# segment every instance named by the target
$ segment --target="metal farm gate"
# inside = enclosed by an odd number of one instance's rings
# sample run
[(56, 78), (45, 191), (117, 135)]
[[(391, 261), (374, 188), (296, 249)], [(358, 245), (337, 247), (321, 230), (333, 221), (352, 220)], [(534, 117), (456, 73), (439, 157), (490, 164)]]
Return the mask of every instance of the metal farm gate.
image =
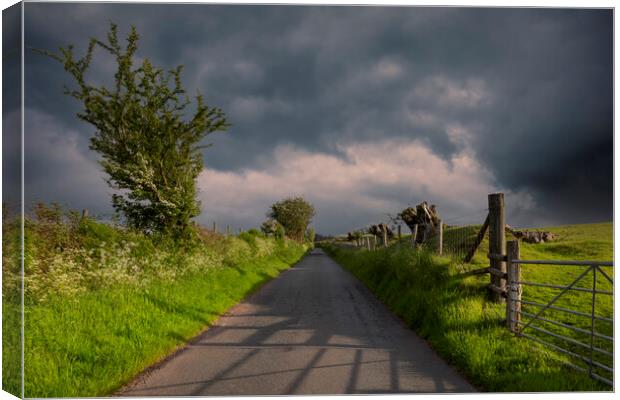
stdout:
[[(613, 318), (601, 315), (597, 307), (597, 296), (612, 296), (613, 305), (613, 272), (607, 273), (604, 268), (613, 268), (613, 262), (585, 261), (527, 260), (519, 260), (519, 243), (516, 241), (507, 243), (507, 272), (505, 276), (506, 282), (507, 320), (511, 331), (521, 337), (528, 338), (567, 356), (574, 362), (562, 360), (568, 366), (588, 374), (591, 378), (613, 386)], [(573, 268), (573, 276), (578, 275), (567, 284), (557, 284), (526, 281), (521, 278), (521, 270), (523, 265), (535, 265), (539, 268), (548, 268), (552, 266), (559, 266), (563, 268)], [(537, 287), (550, 295), (550, 300), (531, 299), (523, 295), (523, 287)], [(583, 268), (581, 272), (575, 273), (574, 268)], [(572, 296), (571, 293), (579, 293), (580, 297)]]

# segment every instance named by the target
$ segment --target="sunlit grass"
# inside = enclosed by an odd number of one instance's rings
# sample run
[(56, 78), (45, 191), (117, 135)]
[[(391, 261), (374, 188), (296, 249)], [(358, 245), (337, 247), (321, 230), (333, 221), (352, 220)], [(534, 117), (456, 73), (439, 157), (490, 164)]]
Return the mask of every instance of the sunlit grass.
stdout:
[[(3, 280), (2, 295), (2, 339), (3, 343), (2, 350), (2, 389), (18, 397), (21, 397), (21, 330), (22, 324), (21, 313), (21, 282), (19, 278), (21, 272), (19, 222), (16, 218), (10, 221), (5, 214), (3, 219), (2, 254), (2, 276)], [(7, 286), (6, 282), (16, 277), (16, 284)]]
[(286, 257), (275, 256), (240, 264), (234, 268), (224, 267), (202, 273), (191, 273), (172, 282), (155, 282), (143, 288), (124, 287), (87, 293), (72, 299), (57, 297), (49, 300), (46, 304), (30, 308), (26, 320), (26, 395), (30, 397), (47, 397), (98, 396), (109, 394), (142, 370), (194, 336), (237, 302), (297, 260), (302, 252), (296, 251)]
[[(505, 305), (491, 302), (486, 287), (489, 282), (489, 275), (461, 277), (462, 272), (488, 266), (488, 241), (484, 239), (471, 264), (463, 264), (462, 259), (449, 255), (440, 258), (424, 251), (414, 251), (405, 237), (401, 243), (376, 251), (357, 250), (326, 246), (326, 250), (341, 264), (363, 281), (374, 293), (430, 343), (441, 355), (464, 373), (472, 383), (487, 391), (555, 391), (610, 390), (609, 387), (563, 365), (561, 361), (569, 361), (567, 357), (527, 339), (517, 337), (508, 330), (505, 320)], [(545, 229), (558, 234), (558, 241), (542, 244), (521, 244), (521, 259), (613, 260), (612, 223), (566, 226)], [(561, 285), (570, 284), (586, 267), (523, 265), (523, 280)], [(591, 293), (571, 292), (555, 304), (588, 313), (591, 308)], [(549, 302), (558, 291), (554, 289), (526, 287), (522, 299), (543, 303)], [(563, 313), (546, 311), (544, 315), (570, 325), (590, 329), (590, 319)], [(611, 296), (600, 295), (596, 301), (597, 315), (613, 318), (613, 302)], [(584, 341), (589, 341), (568, 329), (537, 322), (537, 326)], [(453, 228), (451, 234), (461, 237), (467, 236), (455, 230), (460, 229), (474, 237), (480, 227)], [(600, 275), (596, 282), (600, 290), (612, 290), (611, 285)], [(597, 325), (597, 332), (613, 335), (610, 325), (602, 322)], [(611, 352), (611, 345), (599, 339), (594, 344)], [(591, 276), (578, 284), (582, 287), (591, 287), (592, 281)], [(524, 311), (535, 313), (536, 309), (524, 307)], [(555, 344), (559, 339), (544, 337)], [(600, 354), (596, 359), (605, 363), (601, 357), (608, 357)], [(613, 267), (605, 270), (612, 275)]]
[[(26, 233), (25, 354), (25, 397), (81, 397), (109, 395), (149, 365), (165, 356), (213, 322), (222, 313), (301, 258), (308, 247), (288, 240), (267, 238), (255, 231), (244, 232), (237, 237), (227, 237), (203, 230), (194, 242), (179, 243), (162, 238), (153, 238), (117, 227), (88, 220), (61, 222), (28, 221)], [(19, 270), (9, 255), (15, 252), (11, 234), (4, 234), (3, 247), (3, 389), (18, 395), (21, 387), (19, 329), (20, 324)], [(15, 226), (4, 225), (8, 233), (14, 232)]]

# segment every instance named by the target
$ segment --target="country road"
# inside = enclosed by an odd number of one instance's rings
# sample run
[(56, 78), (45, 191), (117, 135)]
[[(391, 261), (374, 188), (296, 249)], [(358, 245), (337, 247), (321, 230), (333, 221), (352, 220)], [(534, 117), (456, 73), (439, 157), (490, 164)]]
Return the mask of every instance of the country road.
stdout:
[(140, 376), (118, 394), (124, 396), (163, 396), (329, 394), (361, 393), (468, 392), (476, 390), (432, 351), (428, 345), (398, 319), (357, 280), (317, 248), (301, 261), (220, 318), (217, 323), (170, 358)]

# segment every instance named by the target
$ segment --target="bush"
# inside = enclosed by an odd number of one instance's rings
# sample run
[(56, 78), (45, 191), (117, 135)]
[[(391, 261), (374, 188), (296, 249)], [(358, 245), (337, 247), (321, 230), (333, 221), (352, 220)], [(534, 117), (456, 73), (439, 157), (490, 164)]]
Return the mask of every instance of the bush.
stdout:
[(314, 243), (315, 239), (315, 232), (314, 228), (308, 228), (306, 235), (307, 239), (310, 243)]
[(247, 233), (254, 236), (263, 236), (263, 234), (258, 230), (254, 228), (252, 228), (248, 230)]
[(248, 231), (239, 234), (237, 237), (242, 240), (249, 244), (251, 247), (256, 248), (256, 239), (257, 235), (253, 234)]
[(282, 240), (284, 240), (286, 233), (285, 227), (280, 224), (279, 223), (276, 227), (276, 229), (274, 235), (277, 239)]

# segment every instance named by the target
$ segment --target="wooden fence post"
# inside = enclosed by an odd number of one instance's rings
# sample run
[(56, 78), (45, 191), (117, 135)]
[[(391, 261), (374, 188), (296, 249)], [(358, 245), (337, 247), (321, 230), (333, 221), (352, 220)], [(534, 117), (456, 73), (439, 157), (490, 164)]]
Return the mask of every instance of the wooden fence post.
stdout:
[(89, 213), (88, 209), (83, 209), (82, 212), (82, 219), (84, 219), (88, 218), (89, 214)]
[(387, 233), (387, 229), (384, 229), (382, 233), (382, 236), (383, 246), (386, 247), (388, 246)]
[(399, 242), (401, 240), (402, 236), (401, 230), (401, 226), (400, 223), (397, 227), (398, 235)]
[(468, 252), (464, 260), (465, 263), (469, 263), (475, 254), (475, 253), (477, 249), (481, 243), (488, 228), (489, 224), (489, 216), (488, 213), (483, 224), (477, 236), (473, 245)]
[(416, 242), (418, 230), (418, 224), (415, 224), (414, 227), (412, 234), (412, 244), (414, 247), (415, 249), (417, 242)]
[(439, 224), (438, 241), (438, 254), (441, 256), (443, 252), (443, 224), (442, 220), (439, 220)]
[[(489, 251), (490, 265), (491, 269), (496, 269), (506, 274), (506, 264), (505, 259), (506, 251), (505, 228), (504, 203), (504, 193), (488, 194), (489, 220)], [(492, 285), (501, 292), (505, 290), (505, 281), (502, 277), (495, 274), (490, 274)], [(505, 300), (498, 291), (492, 291), (492, 298), (497, 302), (501, 302)]]
[(215, 221), (213, 221), (213, 232), (217, 232), (217, 226)]
[(370, 250), (371, 250), (370, 242), (370, 238), (366, 236), (365, 238), (366, 242), (367, 249)]
[(508, 326), (511, 332), (518, 333), (519, 329), (519, 323), (521, 319), (521, 296), (522, 292), (521, 277), (521, 265), (518, 263), (513, 263), (513, 260), (520, 260), (520, 249), (518, 240), (517, 240), (507, 242), (507, 288), (508, 292), (506, 313)]
[(231, 229), (230, 225), (227, 225), (226, 235), (229, 236), (231, 235)]

